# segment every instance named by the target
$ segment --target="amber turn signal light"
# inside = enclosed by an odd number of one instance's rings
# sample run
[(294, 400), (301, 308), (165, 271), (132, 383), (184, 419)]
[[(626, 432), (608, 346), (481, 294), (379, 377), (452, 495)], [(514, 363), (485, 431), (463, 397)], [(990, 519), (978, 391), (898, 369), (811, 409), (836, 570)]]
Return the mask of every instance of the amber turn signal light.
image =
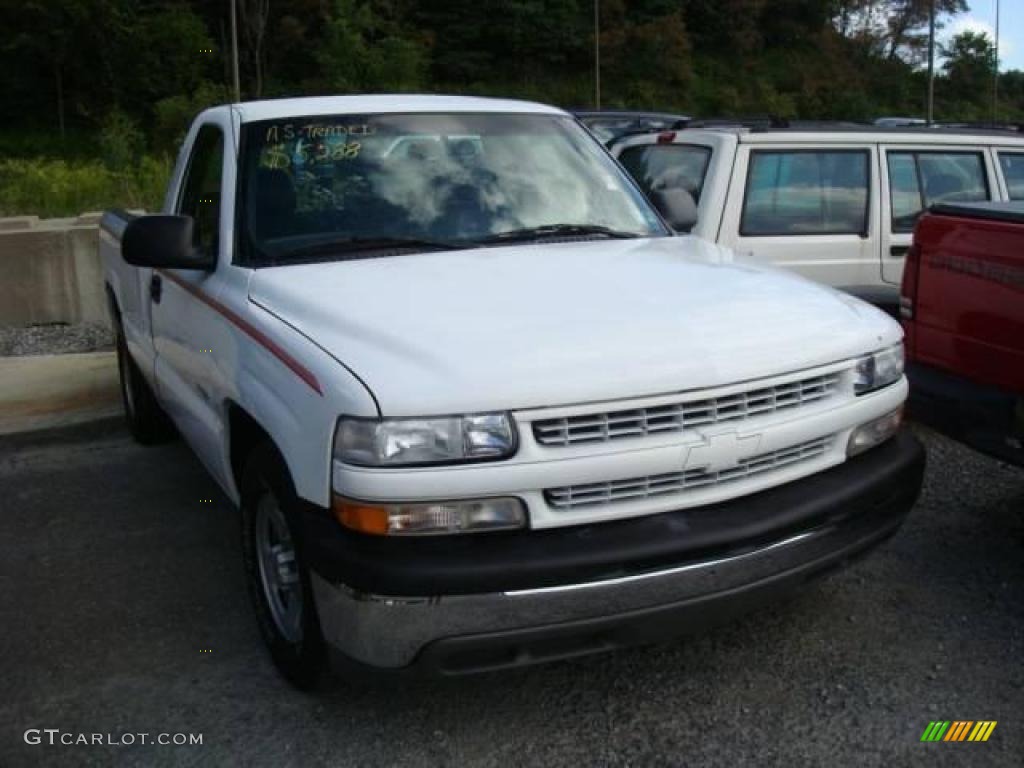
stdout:
[(385, 535), (389, 533), (389, 516), (387, 507), (370, 505), (334, 495), (332, 507), (334, 515), (338, 522), (346, 528), (370, 534)]
[(375, 535), (440, 535), (526, 528), (527, 514), (521, 499), (511, 497), (414, 503), (376, 504), (354, 500), (335, 494), (332, 501), (333, 514), (339, 523), (349, 529)]

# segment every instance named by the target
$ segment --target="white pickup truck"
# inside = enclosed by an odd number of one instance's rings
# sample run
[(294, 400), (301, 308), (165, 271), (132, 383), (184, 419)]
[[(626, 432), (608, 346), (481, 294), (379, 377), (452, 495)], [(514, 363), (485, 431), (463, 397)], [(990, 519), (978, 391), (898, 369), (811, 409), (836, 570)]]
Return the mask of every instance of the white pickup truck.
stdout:
[(206, 110), (195, 120), (180, 154), (161, 215), (134, 217), (114, 210), (103, 219), (101, 245), (130, 430), (142, 443), (160, 439), (173, 424), (241, 512), (243, 557), (261, 630), (279, 667), (296, 686), (313, 686), (328, 666), (459, 674), (561, 658), (679, 634), (757, 604), (869, 549), (896, 531), (919, 493), (925, 459), (919, 443), (899, 425), (906, 392), (900, 326), (873, 307), (784, 271), (735, 262), (728, 250), (670, 230), (692, 224), (693, 209), (667, 194), (656, 211), (594, 138), (564, 111), (524, 102), (429, 96), (354, 96), (241, 103)]
[(696, 199), (700, 213), (691, 233), (734, 250), (737, 255), (793, 270), (813, 280), (850, 292), (896, 313), (904, 260), (917, 218), (932, 204), (971, 201), (1024, 199), (1024, 135), (1012, 131), (922, 128), (845, 127), (750, 127), (724, 126), (652, 133), (618, 139), (610, 149), (646, 192), (680, 187)]

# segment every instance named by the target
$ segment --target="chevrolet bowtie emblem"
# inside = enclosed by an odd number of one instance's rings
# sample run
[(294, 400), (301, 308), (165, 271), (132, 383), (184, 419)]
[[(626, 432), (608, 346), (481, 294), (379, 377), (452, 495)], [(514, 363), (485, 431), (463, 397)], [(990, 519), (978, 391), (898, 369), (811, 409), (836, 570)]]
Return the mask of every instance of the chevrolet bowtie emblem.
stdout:
[(703, 444), (696, 445), (689, 448), (682, 463), (685, 469), (703, 469), (708, 472), (718, 472), (736, 467), (740, 461), (756, 455), (760, 443), (761, 435), (740, 436), (735, 432), (726, 432), (710, 435), (700, 433), (705, 440)]

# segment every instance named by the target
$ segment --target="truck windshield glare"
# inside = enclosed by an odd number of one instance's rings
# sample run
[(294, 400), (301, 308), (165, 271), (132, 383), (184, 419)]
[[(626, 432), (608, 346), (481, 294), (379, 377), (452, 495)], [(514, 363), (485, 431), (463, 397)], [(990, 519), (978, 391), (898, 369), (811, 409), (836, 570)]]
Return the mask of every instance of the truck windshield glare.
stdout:
[(591, 136), (568, 117), (545, 115), (473, 114), (425, 114), (421, 113), (301, 117), (253, 123), (243, 127), (243, 260), (253, 267), (357, 257), (384, 249), (408, 252), (436, 250), (438, 245), (504, 244), (502, 233), (531, 234), (534, 240), (567, 236), (600, 238), (630, 236), (647, 237), (668, 235), (658, 216)]

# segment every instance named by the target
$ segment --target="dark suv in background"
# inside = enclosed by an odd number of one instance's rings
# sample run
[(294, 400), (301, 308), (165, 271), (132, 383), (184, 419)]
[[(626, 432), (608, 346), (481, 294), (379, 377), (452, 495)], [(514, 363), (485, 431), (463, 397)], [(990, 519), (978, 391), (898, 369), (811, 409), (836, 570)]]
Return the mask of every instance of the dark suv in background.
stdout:
[(628, 134), (642, 133), (685, 128), (691, 119), (689, 116), (670, 113), (622, 110), (610, 110), (576, 111), (572, 112), (599, 140), (606, 145)]

